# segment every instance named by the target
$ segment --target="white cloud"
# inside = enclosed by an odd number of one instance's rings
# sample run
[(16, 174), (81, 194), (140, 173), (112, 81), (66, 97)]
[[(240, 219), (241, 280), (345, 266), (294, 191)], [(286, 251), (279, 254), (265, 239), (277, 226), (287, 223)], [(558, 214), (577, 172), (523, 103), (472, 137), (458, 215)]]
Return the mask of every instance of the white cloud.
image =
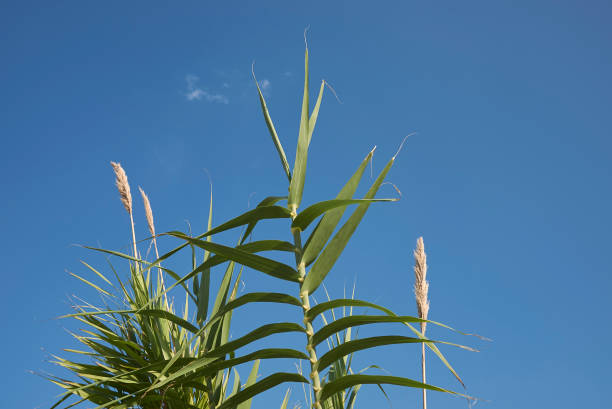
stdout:
[(188, 93), (185, 94), (186, 98), (190, 101), (195, 100), (200, 100), (204, 94), (204, 91), (198, 88), (188, 92)]
[(225, 104), (229, 104), (229, 100), (226, 95), (220, 94), (214, 94), (200, 88), (197, 85), (199, 81), (199, 77), (190, 74), (185, 77), (187, 84), (187, 93), (184, 94), (187, 100), (191, 101), (196, 100), (200, 100), (204, 99), (209, 102), (213, 102)]
[(271, 84), (269, 80), (267, 79), (263, 79), (260, 84), (263, 91), (267, 91), (270, 88)]

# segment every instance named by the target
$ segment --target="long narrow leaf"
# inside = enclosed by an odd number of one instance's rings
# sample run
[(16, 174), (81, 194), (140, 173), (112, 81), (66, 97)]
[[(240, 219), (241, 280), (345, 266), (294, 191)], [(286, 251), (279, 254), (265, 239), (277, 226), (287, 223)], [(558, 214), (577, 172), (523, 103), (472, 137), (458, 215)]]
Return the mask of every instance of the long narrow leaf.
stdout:
[[(315, 262), (304, 280), (302, 287), (302, 291), (312, 294), (318, 287), (327, 275), (341, 254), (369, 207), (370, 203), (360, 204), (347, 221), (324, 249), (321, 254)], [(364, 199), (372, 199), (380, 187), (390, 169), (394, 163), (395, 157), (393, 157), (387, 164), (366, 194)]]
[(305, 56), (305, 70), (304, 89), (300, 124), (295, 161), (290, 185), (288, 203), (288, 207), (291, 212), (295, 213), (301, 202), (306, 170), (309, 141), (309, 85), (308, 62), (308, 50), (306, 47)]
[[(311, 234), (306, 243), (303, 258), (307, 266), (311, 264), (318, 255), (331, 236), (334, 230), (342, 217), (346, 208), (343, 207), (329, 211), (325, 214)], [(357, 188), (362, 177), (367, 164), (372, 158), (375, 148), (365, 157), (358, 168), (338, 194), (335, 199), (351, 199)]]
[(322, 342), (327, 338), (337, 332), (352, 327), (362, 325), (378, 323), (411, 322), (421, 322), (422, 320), (418, 318), (410, 316), (391, 316), (383, 315), (378, 316), (368, 315), (354, 315), (351, 316), (340, 318), (321, 328), (313, 335), (312, 342), (315, 346)]
[[(245, 386), (246, 387), (252, 386), (256, 381), (257, 378), (260, 361), (261, 360), (256, 360), (253, 365), (253, 366), (246, 383)], [(237, 406), (237, 409), (250, 409), (252, 401), (252, 399), (249, 399), (244, 401)]]
[(468, 398), (468, 396), (438, 387), (426, 384), (406, 378), (392, 376), (374, 375), (356, 375), (347, 375), (324, 385), (321, 394), (321, 400), (325, 400), (332, 395), (347, 388), (358, 385), (369, 384), (387, 384), (417, 388), (449, 393)]
[(310, 144), (311, 138), (315, 128), (318, 117), (320, 107), (322, 99), (324, 89), (325, 85), (325, 81), (322, 81), (321, 84), (317, 100), (315, 106), (311, 115), (310, 116), (308, 124), (308, 138), (307, 143)]
[(260, 327), (237, 339), (227, 343), (209, 352), (206, 356), (222, 356), (230, 352), (234, 352), (239, 348), (255, 341), (274, 334), (294, 332), (300, 332), (304, 333), (307, 331), (300, 325), (295, 323), (286, 322), (280, 323), (267, 324)]
[[(258, 204), (257, 207), (262, 207), (275, 205), (278, 202), (282, 200), (286, 200), (288, 196), (271, 196), (267, 197)], [(256, 225), (258, 221), (254, 221), (249, 223), (246, 230), (243, 235), (239, 244), (243, 244), (249, 237)]]
[[(290, 281), (299, 282), (299, 273), (294, 269), (288, 265), (234, 248), (211, 242), (191, 238), (179, 232), (171, 232), (166, 234), (183, 239), (199, 247), (238, 263), (275, 277)], [(192, 276), (193, 272), (180, 279), (183, 281)], [(172, 286), (177, 286), (178, 282)]]
[(278, 385), (287, 382), (294, 382), (309, 383), (307, 379), (300, 375), (295, 373), (276, 373), (265, 378), (251, 386), (244, 389), (221, 404), (217, 409), (226, 409), (231, 408), (238, 404)]
[(258, 92), (261, 106), (264, 115), (265, 121), (280, 159), (284, 170), (289, 182), (291, 182), (291, 174), (288, 162), (284, 151), (282, 145), (278, 136), (271, 118), (262, 92), (255, 76), (254, 70), (252, 71), (253, 75)]
[(317, 218), (327, 212), (340, 207), (345, 207), (352, 204), (362, 204), (376, 202), (394, 202), (400, 200), (393, 198), (388, 198), (384, 199), (335, 199), (323, 201), (312, 205), (301, 211), (292, 223), (291, 228), (297, 228), (303, 231)]
[[(321, 371), (336, 361), (354, 352), (366, 349), (373, 348), (380, 346), (407, 343), (422, 343), (427, 341), (419, 338), (400, 336), (377, 336), (374, 337), (358, 339), (342, 343), (329, 351), (319, 358), (318, 363), (318, 370)], [(429, 340), (426, 342), (437, 342)]]
[(198, 238), (202, 238), (228, 230), (237, 227), (265, 219), (284, 218), (290, 218), (290, 213), (286, 208), (272, 205), (273, 206), (267, 206), (257, 207), (254, 209), (246, 212), (239, 216), (228, 221), (197, 237)]
[[(318, 315), (330, 309), (345, 306), (358, 306), (371, 308), (382, 311), (391, 316), (398, 316), (393, 312), (386, 308), (369, 302), (353, 299), (339, 299), (321, 303), (313, 307), (306, 312), (306, 318), (312, 320)], [(430, 343), (426, 343), (427, 347), (431, 349), (447, 368), (463, 386), (465, 386), (461, 378), (442, 353), (436, 345)], [(423, 322), (431, 323), (451, 330), (464, 335), (469, 335), (456, 330), (455, 329), (435, 321), (424, 320)], [(420, 338), (426, 339), (421, 332), (413, 326), (405, 322), (404, 324), (416, 335)], [(461, 345), (448, 343), (448, 344), (469, 350), (473, 350), (471, 348)]]

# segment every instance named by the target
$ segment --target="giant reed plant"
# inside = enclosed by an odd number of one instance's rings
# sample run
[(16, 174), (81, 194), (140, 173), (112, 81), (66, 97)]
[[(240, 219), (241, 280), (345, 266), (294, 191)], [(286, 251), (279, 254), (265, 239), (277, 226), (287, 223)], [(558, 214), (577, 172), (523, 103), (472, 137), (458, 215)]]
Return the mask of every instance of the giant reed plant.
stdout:
[[(139, 256), (135, 247), (133, 256), (115, 251), (95, 249), (130, 261), (130, 290), (121, 285), (127, 308), (117, 309), (77, 306), (77, 313), (70, 315), (89, 326), (89, 337), (75, 336), (90, 349), (78, 352), (92, 357), (93, 365), (58, 359), (58, 363), (80, 376), (80, 383), (57, 378), (55, 382), (67, 390), (62, 400), (74, 395), (104, 407), (248, 409), (252, 398), (283, 383), (294, 382), (306, 384), (312, 397), (311, 406), (316, 409), (339, 409), (352, 408), (356, 391), (364, 384), (393, 385), (456, 393), (405, 377), (354, 373), (346, 368), (352, 355), (361, 351), (393, 344), (416, 344), (428, 347), (460, 381), (459, 377), (435, 345), (443, 342), (428, 339), (413, 325), (427, 323), (449, 328), (442, 324), (407, 315), (397, 315), (384, 306), (352, 298), (329, 299), (319, 304), (311, 304), (312, 297), (325, 281), (372, 203), (377, 202), (394, 202), (395, 198), (379, 199), (376, 195), (398, 156), (390, 158), (362, 198), (354, 199), (355, 193), (374, 151), (368, 153), (335, 198), (302, 207), (309, 146), (317, 121), (325, 86), (322, 80), (312, 112), (309, 96), (308, 52), (306, 48), (304, 89), (295, 162), (291, 169), (261, 91), (257, 85), (263, 115), (288, 183), (288, 195), (268, 196), (257, 207), (213, 228), (210, 217), (207, 231), (197, 236), (177, 231), (157, 235), (179, 240), (178, 246), (148, 262)], [(230, 341), (228, 336), (232, 313), (248, 308), (255, 303), (266, 303), (282, 308), (297, 308), (301, 316), (300, 322), (276, 322), (269, 313), (260, 319), (259, 327)], [(235, 287), (241, 276), (233, 271), (238, 267), (252, 269), (293, 286), (294, 292), (248, 292), (238, 297)], [(389, 334), (351, 340), (346, 334), (352, 327), (379, 323), (396, 323), (412, 332), (413, 336)], [(308, 368), (308, 374), (277, 372), (257, 380), (259, 361), (270, 359), (301, 360)], [(258, 225), (274, 219), (284, 219), (292, 242), (276, 239), (251, 240), (251, 234)], [(269, 348), (258, 348), (256, 342), (280, 333), (302, 333), (303, 342), (291, 346), (275, 345)], [(191, 270), (185, 274), (179, 274), (167, 268), (167, 262), (185, 250), (191, 250)], [(375, 313), (352, 314), (328, 321), (321, 319), (327, 311), (346, 307), (364, 307)], [(167, 293), (175, 288), (184, 291), (186, 312), (180, 317), (167, 299)], [(215, 235), (238, 228), (244, 229), (233, 247), (212, 240)], [(258, 254), (264, 252), (288, 252), (295, 256), (295, 265), (291, 266), (276, 259)], [(213, 269), (224, 268), (225, 273), (212, 303), (211, 273)], [(253, 362), (253, 368), (246, 384), (242, 385), (235, 366)], [(191, 319), (186, 309), (190, 303), (195, 306), (195, 318)], [(353, 205), (357, 206), (341, 225), (344, 214)], [(151, 278), (154, 270), (160, 271), (157, 283)], [(228, 385), (233, 372), (233, 387)], [(287, 396), (281, 407), (287, 405)]]

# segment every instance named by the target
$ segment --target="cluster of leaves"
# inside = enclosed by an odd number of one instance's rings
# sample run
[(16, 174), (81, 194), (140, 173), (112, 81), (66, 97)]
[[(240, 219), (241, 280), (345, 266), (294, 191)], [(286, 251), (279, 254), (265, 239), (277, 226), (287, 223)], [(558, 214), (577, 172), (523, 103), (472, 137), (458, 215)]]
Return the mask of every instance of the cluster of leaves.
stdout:
[[(89, 356), (94, 364), (84, 364), (58, 358), (58, 363), (79, 376), (81, 382), (53, 378), (66, 392), (59, 404), (72, 395), (104, 407), (248, 409), (252, 398), (282, 383), (293, 382), (307, 384), (312, 398), (310, 405), (317, 409), (352, 409), (358, 389), (365, 384), (389, 384), (454, 393), (447, 390), (403, 377), (355, 373), (350, 369), (352, 356), (356, 352), (386, 345), (425, 343), (459, 379), (455, 372), (436, 346), (440, 341), (429, 340), (411, 324), (425, 321), (416, 317), (396, 314), (382, 306), (352, 298), (333, 299), (311, 306), (310, 299), (330, 272), (372, 203), (397, 200), (374, 198), (395, 161), (395, 156), (388, 161), (363, 198), (353, 198), (373, 151), (368, 154), (335, 198), (311, 205), (298, 212), (302, 198), (309, 144), (316, 124), (325, 84), (322, 82), (312, 114), (309, 102), (308, 53), (306, 49), (304, 94), (295, 163), (292, 172), (261, 92), (259, 96), (266, 123), (289, 182), (289, 196), (269, 196), (256, 207), (212, 229), (210, 211), (208, 231), (198, 236), (175, 231), (162, 234), (180, 241), (180, 245), (151, 262), (122, 253), (101, 249), (94, 249), (131, 261), (131, 277), (128, 288), (121, 286), (126, 309), (99, 309), (91, 305), (77, 306), (78, 311), (70, 316), (87, 325), (86, 336), (74, 335), (89, 351), (73, 351)], [(302, 322), (263, 322), (257, 329), (229, 341), (229, 333), (232, 313), (255, 303), (268, 303), (284, 308), (298, 308), (303, 314)], [(297, 296), (279, 292), (251, 292), (238, 296), (237, 287), (243, 268), (249, 268), (294, 285)], [(272, 219), (287, 219), (294, 243), (273, 239), (248, 241), (258, 223)], [(411, 330), (414, 336), (380, 334), (374, 338), (351, 339), (351, 327), (377, 323), (398, 323)], [(259, 362), (268, 359), (302, 360), (310, 365), (310, 374), (277, 372), (258, 380)], [(255, 348), (255, 342), (279, 333), (303, 333), (306, 343), (297, 347)], [(186, 274), (180, 275), (161, 265), (184, 249), (192, 249), (192, 269)], [(245, 228), (235, 247), (211, 241), (213, 236), (237, 228)], [(186, 297), (184, 313), (179, 317), (166, 295), (175, 288), (182, 288)], [(225, 265), (225, 272), (211, 309), (210, 270)], [(295, 254), (295, 267), (259, 254), (265, 251)], [(252, 369), (246, 383), (242, 386), (236, 366), (252, 362)], [(324, 319), (325, 312), (347, 307), (351, 309), (348, 315), (329, 321)], [(364, 307), (377, 313), (352, 315), (352, 307)], [(343, 224), (339, 225), (349, 205), (357, 206)], [(196, 306), (195, 318), (190, 319), (187, 308), (190, 302)], [(302, 233), (312, 226), (311, 233), (302, 246)], [(327, 340), (329, 349), (319, 357), (317, 352)], [(107, 277), (90, 267), (92, 271), (109, 284)], [(151, 282), (152, 271), (159, 271), (156, 283)], [(166, 288), (164, 277), (173, 279), (174, 283)], [(200, 263), (197, 251), (204, 251), (205, 256)], [(252, 352), (240, 354), (244, 347), (251, 347)], [(287, 394), (281, 408), (287, 407)], [(90, 283), (103, 293), (111, 294)]]

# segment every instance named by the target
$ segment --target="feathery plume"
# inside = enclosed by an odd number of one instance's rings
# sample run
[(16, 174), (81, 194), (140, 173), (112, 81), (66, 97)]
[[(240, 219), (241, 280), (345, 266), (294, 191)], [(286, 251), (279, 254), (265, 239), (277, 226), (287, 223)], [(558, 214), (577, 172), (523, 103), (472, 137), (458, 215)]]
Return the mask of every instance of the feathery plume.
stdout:
[[(155, 233), (155, 229), (152, 209), (150, 203), (149, 199), (143, 189), (139, 185), (139, 190), (141, 194), (144, 203), (145, 211), (149, 231), (153, 238), (153, 242), (156, 258), (159, 259), (159, 253), (156, 240)], [(165, 286), (161, 264), (160, 262), (158, 266), (159, 279), (160, 285), (163, 292), (165, 290)], [(168, 303), (167, 296), (168, 295), (164, 294), (164, 301), (167, 308), (168, 308)]]
[(141, 194), (144, 204), (146, 217), (149, 230), (152, 236), (155, 236), (155, 229), (153, 215), (150, 203), (148, 197), (142, 188), (139, 185), (139, 190)]
[[(429, 284), (426, 279), (427, 271), (426, 254), (424, 248), (423, 238), (419, 237), (417, 240), (417, 245), (414, 252), (415, 264), (414, 270), (415, 274), (415, 281), (414, 290), (416, 301), (418, 314), (421, 319), (428, 319), (429, 304), (428, 295)], [(426, 384), (425, 343), (421, 343), (422, 351), (422, 382)], [(423, 409), (427, 409), (426, 389), (422, 389), (423, 405)], [(421, 326), (421, 332), (425, 337), (426, 323), (422, 321)]]
[[(426, 255), (424, 248), (423, 238), (419, 237), (417, 241), (417, 246), (414, 252), (415, 264), (414, 270), (415, 274), (415, 280), (414, 291), (416, 299), (417, 309), (420, 318), (425, 319), (428, 317), (429, 305), (428, 295), (429, 283), (426, 279), (427, 272)], [(421, 331), (425, 334), (426, 323), (422, 322), (421, 325)]]
[(120, 194), (120, 198), (127, 212), (130, 214), (132, 213), (132, 198), (129, 185), (127, 176), (125, 172), (120, 163), (111, 161), (110, 163), (113, 168), (116, 178), (116, 185)]
[(116, 185), (118, 189), (120, 196), (121, 201), (129, 215), (131, 224), (134, 258), (138, 258), (135, 235), (134, 223), (133, 219), (132, 206), (132, 198), (129, 185), (128, 180), (126, 173), (119, 162), (109, 162), (113, 168), (116, 178)]

